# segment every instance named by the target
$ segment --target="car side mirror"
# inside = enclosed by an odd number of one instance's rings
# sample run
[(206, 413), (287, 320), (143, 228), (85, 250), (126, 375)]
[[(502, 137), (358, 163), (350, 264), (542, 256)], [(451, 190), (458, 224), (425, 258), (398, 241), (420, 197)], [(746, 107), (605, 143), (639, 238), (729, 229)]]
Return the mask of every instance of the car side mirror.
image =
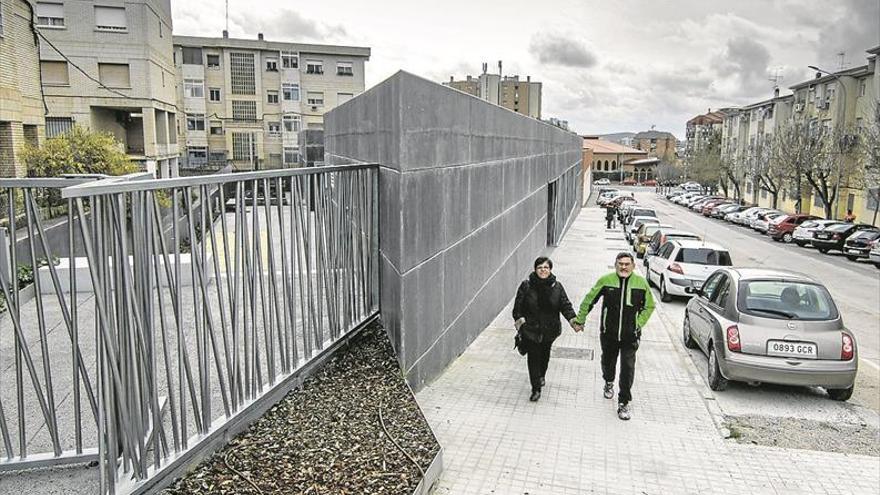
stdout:
[(693, 287), (685, 287), (684, 289), (685, 293), (700, 296), (702, 295), (702, 289), (697, 288)]

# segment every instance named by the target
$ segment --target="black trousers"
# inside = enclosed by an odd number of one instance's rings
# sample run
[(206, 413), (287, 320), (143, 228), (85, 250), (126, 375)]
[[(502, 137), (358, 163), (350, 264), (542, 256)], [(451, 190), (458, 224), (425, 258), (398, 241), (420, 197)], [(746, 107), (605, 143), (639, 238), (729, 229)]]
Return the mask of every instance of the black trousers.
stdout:
[(541, 343), (528, 341), (527, 360), (530, 381), (532, 390), (541, 390), (541, 380), (545, 375), (548, 367), (553, 339), (548, 339)]
[(638, 348), (638, 341), (635, 343), (621, 343), (613, 339), (602, 337), (600, 341), (602, 349), (601, 364), (603, 377), (606, 382), (615, 382), (616, 368), (618, 357), (620, 357), (620, 364), (619, 387), (618, 399), (620, 403), (627, 403), (632, 400), (631, 389), (634, 379), (634, 375), (636, 360), (636, 352)]
[(606, 228), (609, 229), (613, 228), (614, 219), (613, 217), (611, 218), (606, 218), (606, 222), (607, 224)]

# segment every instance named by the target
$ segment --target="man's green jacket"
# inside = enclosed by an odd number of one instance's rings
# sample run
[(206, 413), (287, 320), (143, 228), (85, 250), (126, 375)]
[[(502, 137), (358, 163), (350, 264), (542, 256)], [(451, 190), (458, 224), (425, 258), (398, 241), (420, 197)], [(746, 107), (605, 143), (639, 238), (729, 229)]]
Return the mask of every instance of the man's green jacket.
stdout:
[(627, 278), (621, 278), (615, 271), (601, 277), (594, 286), (584, 298), (575, 321), (579, 324), (583, 324), (588, 313), (593, 309), (599, 298), (603, 297), (600, 331), (602, 338), (629, 343), (637, 341), (641, 334), (641, 330), (647, 322), (654, 309), (654, 302), (652, 294), (647, 282), (644, 277), (633, 273)]

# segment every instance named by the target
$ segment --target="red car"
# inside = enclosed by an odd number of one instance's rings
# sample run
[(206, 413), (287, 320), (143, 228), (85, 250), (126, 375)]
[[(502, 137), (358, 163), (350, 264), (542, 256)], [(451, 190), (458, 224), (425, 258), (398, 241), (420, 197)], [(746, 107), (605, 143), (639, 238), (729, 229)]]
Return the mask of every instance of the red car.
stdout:
[(657, 184), (656, 180), (652, 179), (649, 179), (641, 183), (644, 186), (655, 187)]
[(767, 234), (774, 240), (789, 243), (793, 241), (793, 232), (799, 225), (808, 220), (818, 219), (819, 217), (803, 214), (795, 214), (786, 216), (786, 218), (780, 222), (770, 222)]
[(625, 179), (622, 183), (622, 185), (628, 185), (626, 186), (636, 185), (636, 181), (633, 179)]

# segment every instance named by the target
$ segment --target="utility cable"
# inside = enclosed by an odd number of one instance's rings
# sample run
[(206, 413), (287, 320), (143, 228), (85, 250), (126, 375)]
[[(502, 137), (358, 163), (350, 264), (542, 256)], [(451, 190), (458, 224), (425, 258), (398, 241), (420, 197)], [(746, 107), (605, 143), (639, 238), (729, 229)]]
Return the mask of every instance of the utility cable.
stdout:
[(425, 480), (426, 474), (424, 470), (416, 460), (405, 450), (401, 446), (393, 436), (391, 435), (386, 427), (383, 417), (382, 411), (383, 409), (381, 401), (378, 408), (378, 415), (381, 426), (385, 434), (394, 445), (399, 450), (416, 466), (422, 477), (422, 480)]

